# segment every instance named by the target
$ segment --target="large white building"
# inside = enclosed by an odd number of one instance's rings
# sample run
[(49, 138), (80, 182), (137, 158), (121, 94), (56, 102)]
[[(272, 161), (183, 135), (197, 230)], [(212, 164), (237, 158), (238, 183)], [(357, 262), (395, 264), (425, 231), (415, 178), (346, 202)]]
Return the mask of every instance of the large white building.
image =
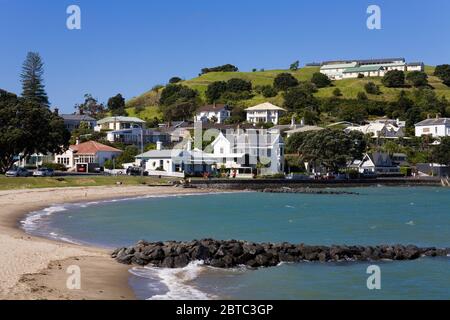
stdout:
[(286, 110), (280, 107), (274, 105), (268, 102), (267, 102), (245, 109), (247, 116), (246, 118), (248, 123), (269, 123), (278, 124), (280, 118), (282, 114), (286, 112)]
[(420, 137), (420, 136), (429, 135), (436, 138), (439, 137), (443, 137), (450, 136), (450, 118), (432, 118), (421, 121), (415, 125), (415, 136)]
[(394, 70), (405, 71), (424, 71), (424, 64), (421, 62), (406, 63), (404, 58), (385, 58), (381, 59), (355, 60), (333, 61), (326, 61), (321, 64), (320, 72), (328, 76), (332, 80), (338, 80), (352, 78), (357, 78), (362, 76), (367, 77), (382, 77), (389, 71)]

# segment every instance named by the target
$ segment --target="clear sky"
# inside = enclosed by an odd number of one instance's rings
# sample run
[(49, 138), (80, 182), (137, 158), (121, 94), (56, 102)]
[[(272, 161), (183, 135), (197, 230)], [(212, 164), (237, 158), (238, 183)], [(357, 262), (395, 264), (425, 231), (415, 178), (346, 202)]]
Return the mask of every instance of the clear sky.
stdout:
[[(196, 76), (202, 68), (228, 63), (238, 66), (240, 70), (286, 68), (297, 59), (303, 64), (307, 62), (346, 58), (404, 57), (409, 61), (421, 61), (433, 65), (450, 62), (450, 1), (446, 0), (371, 0), (314, 1), (286, 0), (128, 0), (0, 0), (0, 88), (17, 93), (21, 92), (19, 75), (22, 63), (28, 51), (38, 51), (44, 59), (46, 88), (53, 107), (58, 107), (64, 112), (73, 112), (74, 103), (83, 102), (83, 94), (90, 93), (104, 103), (112, 95), (121, 93), (128, 99), (144, 92), (156, 84), (163, 84), (176, 75), (186, 79)], [(367, 7), (372, 3), (381, 7), (382, 30), (370, 30), (366, 27)], [(81, 7), (81, 30), (66, 29), (67, 7), (73, 3)]]

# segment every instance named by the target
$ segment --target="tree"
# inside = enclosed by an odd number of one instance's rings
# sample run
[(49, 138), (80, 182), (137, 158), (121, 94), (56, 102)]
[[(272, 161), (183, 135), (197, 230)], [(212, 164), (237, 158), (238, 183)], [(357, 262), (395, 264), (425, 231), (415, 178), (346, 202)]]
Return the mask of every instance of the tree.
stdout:
[(289, 69), (292, 71), (294, 71), (298, 70), (300, 63), (298, 60), (296, 61), (291, 64)]
[(433, 162), (440, 164), (449, 166), (450, 164), (450, 137), (442, 137), (441, 140), (440, 144), (436, 146), (432, 149), (431, 156)]
[(444, 64), (442, 65), (438, 65), (435, 67), (434, 76), (441, 78), (445, 77), (445, 76), (450, 74), (450, 65), (448, 64)]
[(32, 98), (26, 99), (22, 97), (19, 98), (15, 95), (0, 89), (0, 173), (8, 170), (13, 164), (19, 154), (26, 158), (34, 153), (58, 153), (67, 148), (70, 134), (65, 128), (63, 119), (55, 112), (50, 111), (48, 107), (37, 102), (37, 99)]
[(105, 112), (105, 108), (103, 104), (98, 102), (95, 98), (93, 98), (91, 94), (86, 94), (85, 93), (84, 98), (85, 99), (83, 103), (75, 105), (75, 109), (78, 110), (78, 113), (84, 115), (88, 115), (94, 118), (98, 119), (104, 116)]
[(125, 100), (120, 93), (108, 99), (107, 106), (108, 106), (108, 110), (111, 114), (113, 116), (126, 116), (127, 114), (126, 110), (125, 109)]
[(324, 129), (324, 130), (295, 134), (288, 139), (287, 146), (290, 149), (295, 148), (303, 161), (322, 166), (331, 171), (336, 172), (341, 168), (346, 166), (348, 162), (361, 158), (367, 147), (366, 139), (362, 133), (354, 131), (346, 135), (342, 130)]
[(285, 91), (290, 88), (297, 86), (299, 84), (298, 80), (289, 73), (281, 73), (275, 77), (273, 85), (274, 88), (279, 91)]
[(406, 75), (406, 79), (412, 86), (417, 87), (423, 87), (428, 85), (428, 77), (426, 73), (425, 72), (417, 71), (412, 71)]
[(307, 108), (310, 110), (317, 111), (319, 106), (318, 100), (314, 97), (312, 93), (300, 87), (295, 87), (289, 89), (284, 95), (284, 102), (283, 106), (290, 111), (295, 112), (301, 112)]
[(49, 106), (49, 102), (48, 97), (45, 91), (45, 87), (43, 83), (43, 78), (44, 70), (43, 68), (44, 64), (39, 54), (35, 52), (29, 52), (23, 64), (21, 76), (22, 88), (22, 97), (27, 100), (35, 102), (44, 106)]
[(331, 85), (331, 81), (328, 77), (328, 76), (319, 72), (315, 72), (317, 73), (314, 73), (311, 79), (311, 82), (316, 85), (317, 88), (322, 88), (327, 87)]
[(365, 84), (364, 87), (367, 94), (371, 94), (376, 95), (380, 94), (380, 91), (379, 86), (372, 82), (369, 82)]
[(354, 104), (348, 104), (350, 105), (346, 105), (342, 106), (338, 116), (340, 120), (344, 121), (348, 121), (354, 123), (362, 123), (368, 116), (366, 109), (362, 106)]
[(182, 120), (187, 120), (191, 118), (196, 109), (196, 103), (193, 101), (182, 101), (180, 100), (171, 105), (162, 107), (162, 112), (164, 117), (167, 121)]
[(161, 94), (160, 100), (160, 104), (167, 106), (172, 105), (178, 102), (183, 101), (190, 101), (196, 98), (198, 94), (197, 91), (188, 87), (183, 85), (173, 84), (168, 84), (163, 90)]
[(266, 98), (274, 97), (277, 96), (278, 93), (276, 89), (269, 85), (266, 85), (262, 87), (261, 90), (262, 95)]
[(170, 77), (169, 82), (170, 84), (174, 84), (182, 81), (183, 80), (179, 77), (176, 76), (171, 78)]
[(251, 91), (252, 89), (252, 83), (249, 81), (237, 78), (233, 78), (229, 80), (228, 80), (226, 84), (226, 91), (231, 92), (236, 92)]
[(227, 91), (227, 83), (223, 81), (215, 81), (208, 85), (205, 95), (209, 103), (211, 103), (215, 102), (220, 99), (222, 94)]
[(403, 71), (395, 70), (389, 70), (384, 76), (381, 81), (386, 87), (394, 87), (392, 88), (399, 87), (403, 87), (405, 84), (405, 75)]
[(230, 64), (226, 64), (220, 66), (209, 68), (203, 68), (201, 71), (201, 75), (204, 74), (212, 72), (236, 72), (240, 70), (235, 66)]
[(443, 64), (445, 65), (440, 65), (436, 66), (435, 70), (434, 75), (438, 77), (442, 80), (445, 85), (450, 86), (450, 65), (448, 64)]

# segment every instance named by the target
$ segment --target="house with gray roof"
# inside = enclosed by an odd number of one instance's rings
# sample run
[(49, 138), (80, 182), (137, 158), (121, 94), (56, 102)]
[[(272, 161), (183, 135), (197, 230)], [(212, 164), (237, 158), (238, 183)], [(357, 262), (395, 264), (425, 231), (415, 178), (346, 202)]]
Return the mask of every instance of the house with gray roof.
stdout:
[(81, 123), (85, 123), (87, 124), (89, 128), (94, 129), (97, 123), (96, 119), (93, 118), (87, 115), (77, 114), (61, 114), (60, 116), (63, 118), (66, 129), (71, 132), (79, 128)]
[(415, 136), (420, 137), (420, 136), (429, 135), (435, 138), (450, 136), (450, 118), (441, 118), (437, 117), (435, 118), (431, 118), (427, 119), (415, 124)]

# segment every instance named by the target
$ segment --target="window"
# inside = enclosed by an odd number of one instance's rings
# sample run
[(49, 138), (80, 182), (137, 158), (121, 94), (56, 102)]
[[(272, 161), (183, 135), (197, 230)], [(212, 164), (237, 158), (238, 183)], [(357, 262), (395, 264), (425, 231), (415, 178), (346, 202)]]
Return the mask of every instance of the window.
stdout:
[(223, 154), (224, 153), (224, 149), (222, 146), (220, 149), (220, 153)]

